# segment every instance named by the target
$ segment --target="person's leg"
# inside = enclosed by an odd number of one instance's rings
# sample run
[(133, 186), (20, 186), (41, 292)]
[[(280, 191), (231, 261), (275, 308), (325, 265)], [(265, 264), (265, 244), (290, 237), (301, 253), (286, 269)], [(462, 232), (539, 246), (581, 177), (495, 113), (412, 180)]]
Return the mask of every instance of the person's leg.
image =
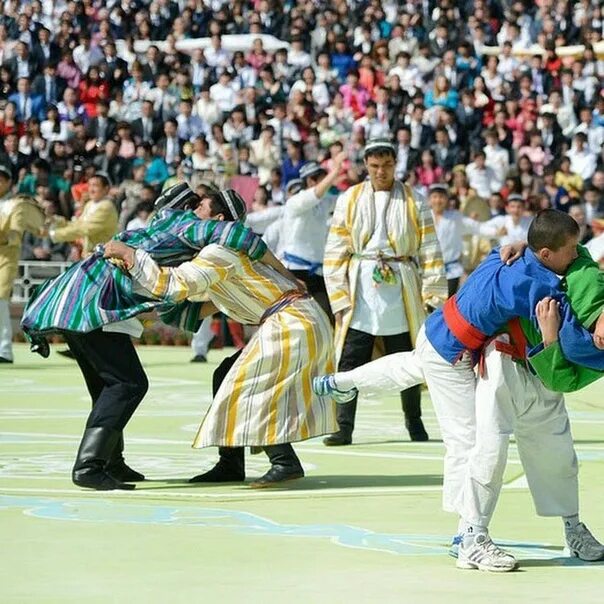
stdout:
[(194, 356), (191, 362), (206, 362), (210, 343), (213, 337), (212, 326), (213, 317), (209, 316), (203, 320), (200, 327), (191, 340), (191, 344)]
[(295, 276), (304, 281), (307, 285), (309, 294), (316, 300), (328, 317), (333, 327), (334, 324), (334, 319), (329, 300), (323, 276), (319, 275), (312, 275), (308, 274), (308, 271), (294, 271)]
[(505, 357), (491, 344), (485, 354), (484, 374), (478, 379), (476, 389), (476, 429), (475, 444), (469, 453), (464, 483), (457, 505), (460, 518), (459, 528), (450, 551), (451, 555), (458, 556), (458, 567), (465, 569), (477, 568), (490, 571), (503, 572), (513, 570), (518, 564), (513, 556), (496, 546), (490, 539), (488, 527), (501, 490), (507, 458), (509, 435), (513, 432), (515, 419), (514, 400), (522, 394), (523, 385), (515, 370), (515, 364), (510, 357)]
[[(427, 441), (429, 437), (424, 427), (421, 417), (421, 386), (417, 385), (401, 391), (401, 403), (405, 419), (405, 425), (412, 441)], [(407, 352), (413, 350), (410, 334), (407, 332), (401, 334), (383, 337), (387, 355), (393, 353)]]
[(474, 398), (476, 378), (470, 360), (465, 356), (453, 365), (444, 360), (426, 338), (423, 326), (419, 332), (416, 344), (416, 351), (423, 369), (433, 406), (438, 420), (445, 449), (443, 489), (443, 510), (458, 513), (458, 500), (463, 486), (469, 455), (475, 441), (475, 409)]
[(271, 467), (267, 473), (249, 485), (253, 488), (265, 488), (278, 485), (284, 482), (304, 477), (304, 471), (300, 461), (290, 443), (277, 445), (267, 446), (263, 447), (271, 463)]
[[(330, 384), (340, 392), (346, 394), (352, 391), (357, 390), (364, 395), (380, 395), (388, 393), (393, 394), (424, 382), (425, 380), (419, 359), (415, 351), (389, 354), (351, 370), (328, 375), (315, 378), (313, 388), (317, 394), (325, 396), (330, 394), (330, 389), (325, 390), (324, 383)], [(332, 378), (328, 382), (323, 378)]]
[[(219, 460), (215, 466), (207, 472), (195, 476), (188, 481), (192, 483), (207, 482), (241, 482), (245, 480), (244, 447), (219, 447)], [(241, 349), (234, 354), (224, 359), (221, 363), (215, 370), (213, 374), (212, 383), (213, 397), (215, 396), (228, 373), (243, 351)]]
[(117, 488), (132, 488), (134, 485), (125, 485), (106, 470), (107, 465), (110, 461), (119, 464), (123, 442), (122, 431), (148, 389), (148, 381), (129, 336), (117, 333), (111, 333), (96, 330), (86, 334), (69, 334), (68, 339), (70, 348), (78, 360), (85, 375), (86, 384), (93, 384), (94, 393), (98, 377), (103, 383), (103, 388), (97, 396), (87, 422), (72, 474), (72, 479), (80, 486), (102, 490)]
[[(93, 408), (105, 386), (105, 383), (88, 359), (85, 344), (81, 343), (87, 339), (81, 335), (73, 335), (69, 333), (64, 333), (63, 337), (78, 365), (84, 378), (91, 400)], [(124, 444), (123, 431), (117, 440), (117, 443), (106, 464), (105, 469), (113, 478), (123, 482), (134, 482), (143, 481), (145, 477), (142, 473), (136, 471), (127, 465), (123, 456)]]
[[(338, 368), (339, 371), (346, 371), (363, 365), (371, 360), (372, 351), (375, 338), (373, 335), (352, 329), (349, 329), (346, 336)], [(339, 431), (325, 438), (323, 442), (328, 446), (339, 446), (351, 444), (356, 412), (357, 400), (356, 395), (350, 402), (342, 403), (337, 405), (337, 418)]]
[(491, 520), (502, 486), (509, 444), (509, 438), (514, 430), (515, 420), (515, 398), (522, 396), (523, 382), (516, 370), (514, 361), (495, 349), (493, 343), (486, 351), (484, 361), (484, 375), (477, 380), (475, 399), (476, 428), (475, 443), (469, 454), (463, 486), (458, 503), (460, 517), (466, 524), (487, 529)]
[(0, 299), (0, 362), (9, 363), (13, 363), (12, 336), (12, 325), (11, 325), (9, 300), (5, 299)]
[(541, 516), (558, 516), (562, 518), (567, 546), (571, 555), (586, 561), (595, 561), (604, 559), (604, 546), (595, 539), (579, 518), (578, 485), (578, 466), (567, 412), (562, 394), (547, 390), (537, 378), (523, 369), (528, 386), (524, 408), (519, 410), (516, 429), (516, 437), (519, 453), (525, 472), (537, 514)]

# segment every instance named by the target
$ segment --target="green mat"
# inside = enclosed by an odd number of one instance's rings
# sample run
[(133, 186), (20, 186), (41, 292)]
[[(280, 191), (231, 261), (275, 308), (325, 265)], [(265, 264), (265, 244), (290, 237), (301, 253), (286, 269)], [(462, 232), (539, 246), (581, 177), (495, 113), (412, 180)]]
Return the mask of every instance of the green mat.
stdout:
[[(76, 363), (55, 355), (44, 361), (17, 345), (15, 365), (0, 367), (0, 603), (142, 602), (293, 603), (406, 602), (602, 602), (604, 585), (604, 563), (589, 564), (563, 557), (561, 521), (536, 517), (515, 447), (511, 448), (504, 489), (491, 529), (495, 541), (508, 547), (520, 560), (521, 570), (503, 575), (458, 570), (446, 551), (457, 520), (440, 509), (443, 449), (427, 392), (423, 392), (425, 424), (433, 441), (411, 444), (404, 429), (398, 398), (360, 400), (354, 446), (326, 449), (318, 439), (295, 445), (308, 477), (276, 490), (251, 490), (247, 485), (188, 485), (186, 479), (213, 466), (217, 451), (190, 449), (192, 438), (209, 403), (212, 371), (226, 353), (211, 351), (208, 364), (191, 364), (189, 349), (142, 347), (139, 351), (150, 378), (150, 391), (126, 431), (126, 461), (149, 478), (134, 491), (102, 493), (78, 489), (70, 482), (70, 470), (90, 403)], [(582, 517), (599, 539), (604, 539), (604, 381), (568, 398), (580, 465)], [(246, 456), (249, 480), (269, 469), (265, 455)]]

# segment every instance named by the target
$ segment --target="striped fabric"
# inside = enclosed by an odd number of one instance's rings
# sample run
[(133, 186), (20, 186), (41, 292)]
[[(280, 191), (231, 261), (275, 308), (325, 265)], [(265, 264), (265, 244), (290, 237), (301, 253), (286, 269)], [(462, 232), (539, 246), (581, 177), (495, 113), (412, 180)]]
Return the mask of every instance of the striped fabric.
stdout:
[[(397, 264), (402, 280), (402, 295), (413, 342), (425, 317), (424, 305), (428, 304), (436, 308), (442, 305), (447, 296), (447, 287), (442, 256), (429, 206), (421, 196), (399, 181), (395, 181), (387, 211), (387, 219), (389, 240), (396, 257), (413, 257), (414, 261), (405, 261)], [(374, 230), (376, 218), (372, 187), (369, 180), (350, 188), (338, 198), (326, 246), (324, 261), (324, 277), (333, 313), (344, 312), (341, 326), (336, 333), (336, 353), (339, 358), (347, 330), (353, 314), (360, 260)]]
[[(312, 378), (333, 371), (332, 332), (328, 318), (313, 298), (303, 297), (294, 300), (279, 311), (266, 317), (225, 379), (200, 427), (193, 446), (197, 448), (209, 446), (263, 446), (299, 441), (337, 431), (334, 401), (316, 396), (312, 390)], [(243, 255), (219, 246), (209, 245), (192, 261), (173, 268), (159, 267), (147, 253), (138, 249), (132, 278), (149, 291), (174, 303), (187, 298), (207, 295), (220, 310), (235, 320), (247, 324), (258, 324), (267, 310), (293, 287), (292, 283), (262, 263), (253, 263)]]
[[(197, 331), (201, 304), (184, 301), (179, 305), (162, 303), (145, 292), (136, 291), (127, 272), (115, 264), (103, 259), (102, 245), (92, 256), (71, 266), (65, 273), (44, 283), (38, 288), (26, 307), (22, 320), (23, 330), (30, 336), (58, 331), (88, 332), (107, 324), (124, 320), (152, 309), (157, 309), (163, 321), (190, 331)], [(246, 253), (253, 259), (260, 259), (266, 251), (265, 243), (249, 229), (236, 222), (201, 221), (190, 211), (163, 209), (147, 228), (122, 232), (115, 237), (131, 246), (145, 250), (162, 265), (173, 266), (191, 259), (205, 246), (211, 243), (218, 243)]]

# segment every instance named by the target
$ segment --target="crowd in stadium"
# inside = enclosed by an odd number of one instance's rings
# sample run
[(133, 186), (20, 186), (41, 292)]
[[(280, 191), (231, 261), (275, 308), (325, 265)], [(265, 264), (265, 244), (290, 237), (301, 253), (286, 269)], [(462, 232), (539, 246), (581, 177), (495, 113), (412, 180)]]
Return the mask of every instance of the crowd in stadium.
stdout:
[[(156, 196), (167, 181), (184, 177), (194, 183), (207, 178), (221, 185), (237, 175), (258, 177), (254, 208), (283, 203), (288, 182), (298, 178), (303, 164), (315, 160), (329, 170), (342, 149), (348, 154), (335, 185), (340, 192), (365, 178), (362, 152), (367, 139), (388, 136), (398, 144), (396, 176), (425, 191), (434, 183), (447, 183), (453, 204), (482, 220), (504, 213), (509, 195), (520, 194), (525, 215), (550, 207), (572, 212), (590, 239), (594, 220), (604, 214), (604, 60), (594, 50), (602, 40), (604, 17), (598, 1), (451, 1), (266, 0), (226, 2), (219, 0), (97, 1), (8, 0), (0, 4), (0, 162), (11, 169), (16, 191), (37, 196), (49, 215), (76, 216), (87, 196), (87, 180), (97, 171), (108, 176), (120, 217), (119, 228), (144, 225)], [(22, 259), (77, 259), (78, 247), (31, 236), (24, 244)], [(248, 47), (234, 51), (225, 49), (224, 36), (250, 34)], [(179, 51), (177, 42), (210, 37), (210, 47)], [(573, 58), (557, 56), (557, 48), (582, 44), (585, 50)], [(268, 34), (283, 42), (267, 50), (258, 34)], [(534, 44), (545, 50), (533, 55)]]

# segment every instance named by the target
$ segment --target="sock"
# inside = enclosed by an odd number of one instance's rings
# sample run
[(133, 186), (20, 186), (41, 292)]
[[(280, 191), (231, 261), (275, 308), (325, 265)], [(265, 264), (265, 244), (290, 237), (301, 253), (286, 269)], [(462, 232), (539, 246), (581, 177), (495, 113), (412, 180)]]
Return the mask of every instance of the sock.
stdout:
[(344, 392), (354, 389), (355, 385), (353, 381), (349, 376), (349, 372), (339, 372), (333, 375), (333, 382), (337, 390)]
[(464, 538), (473, 538), (480, 534), (488, 534), (488, 528), (484, 526), (473, 524), (460, 519), (458, 527), (459, 534), (463, 534)]
[(564, 516), (563, 519), (564, 528), (567, 529), (575, 529), (580, 522), (578, 513), (574, 515), (568, 516)]

